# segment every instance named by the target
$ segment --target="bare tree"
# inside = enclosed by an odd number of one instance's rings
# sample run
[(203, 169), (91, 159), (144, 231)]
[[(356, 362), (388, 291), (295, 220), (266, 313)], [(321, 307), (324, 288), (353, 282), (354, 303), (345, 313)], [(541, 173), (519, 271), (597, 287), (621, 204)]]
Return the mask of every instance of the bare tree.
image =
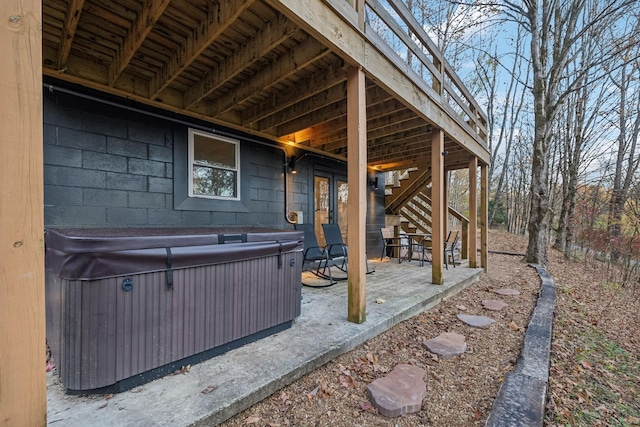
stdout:
[[(635, 0), (613, 0), (606, 2), (583, 0), (560, 1), (556, 0), (524, 0), (518, 3), (508, 0), (503, 0), (506, 14), (520, 24), (530, 36), (530, 53), (532, 61), (534, 109), (534, 131), (530, 190), (531, 202), (528, 226), (529, 241), (525, 259), (529, 262), (545, 264), (547, 260), (547, 250), (550, 222), (549, 168), (550, 158), (550, 148), (553, 141), (552, 131), (559, 107), (580, 83), (579, 75), (574, 76), (564, 88), (560, 86), (567, 65), (575, 53), (574, 47), (579, 44), (583, 34), (589, 31), (596, 37), (606, 29), (627, 7), (637, 6)], [(608, 56), (613, 52), (604, 51)]]
[[(640, 64), (638, 60), (638, 46), (634, 44), (624, 48), (620, 57), (622, 64), (618, 69), (609, 72), (610, 81), (617, 88), (616, 92), (620, 94), (618, 107), (616, 111), (618, 130), (616, 157), (612, 193), (609, 205), (609, 212), (608, 231), (614, 237), (620, 237), (622, 215), (629, 191), (640, 163), (637, 145), (640, 132), (640, 96), (638, 82), (640, 75)], [(634, 27), (638, 28), (637, 16)]]
[[(562, 155), (558, 163), (562, 180), (562, 202), (555, 231), (556, 235), (554, 247), (563, 252), (567, 259), (570, 255), (574, 232), (571, 219), (575, 211), (579, 181), (584, 175), (598, 154), (602, 154), (602, 150), (596, 150), (599, 142), (606, 139), (608, 130), (604, 121), (610, 100), (614, 95), (603, 83), (604, 69), (590, 66), (598, 55), (599, 46), (609, 41), (594, 36), (588, 31), (584, 33), (583, 38), (572, 61), (567, 66), (568, 78), (577, 73), (576, 90), (567, 96), (567, 100), (561, 108), (558, 137), (562, 150)], [(585, 66), (590, 68), (591, 72), (576, 72)]]

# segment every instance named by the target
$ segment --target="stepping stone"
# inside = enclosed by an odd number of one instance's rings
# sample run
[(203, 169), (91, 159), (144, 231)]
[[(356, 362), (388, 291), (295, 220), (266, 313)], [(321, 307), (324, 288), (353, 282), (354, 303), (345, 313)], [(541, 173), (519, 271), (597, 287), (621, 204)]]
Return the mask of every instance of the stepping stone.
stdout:
[(485, 309), (495, 311), (500, 311), (507, 307), (509, 305), (508, 304), (500, 300), (482, 300), (482, 303)]
[(443, 359), (447, 359), (464, 353), (467, 347), (464, 336), (453, 332), (447, 332), (439, 335), (438, 337), (424, 341), (423, 345), (431, 352), (436, 354)]
[(425, 370), (415, 366), (406, 364), (399, 364), (386, 376), (378, 379), (370, 383), (367, 387), (368, 392), (374, 406), (378, 409), (379, 413), (388, 417), (397, 417), (403, 414), (416, 412), (421, 410), (424, 396), (426, 392), (426, 384), (423, 380)]
[(516, 296), (521, 294), (518, 290), (507, 288), (502, 288), (500, 289), (494, 289), (493, 292), (499, 294), (499, 295), (512, 296)]
[(469, 315), (460, 313), (461, 314), (457, 314), (457, 318), (464, 323), (470, 326), (480, 328), (485, 328), (495, 322), (495, 320), (488, 317), (484, 316)]

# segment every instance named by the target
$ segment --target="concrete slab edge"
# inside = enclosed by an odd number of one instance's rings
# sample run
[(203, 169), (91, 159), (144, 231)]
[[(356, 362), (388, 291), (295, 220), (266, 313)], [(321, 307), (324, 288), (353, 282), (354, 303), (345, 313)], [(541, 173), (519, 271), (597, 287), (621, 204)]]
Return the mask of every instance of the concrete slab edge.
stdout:
[(348, 340), (331, 347), (325, 352), (286, 373), (281, 377), (263, 386), (257, 388), (251, 393), (227, 404), (224, 408), (221, 408), (191, 424), (191, 427), (208, 427), (218, 425), (266, 398), (305, 375), (372, 338), (384, 332), (393, 326), (435, 306), (441, 302), (460, 292), (480, 279), (483, 269), (479, 269), (476, 273), (466, 279), (448, 287), (445, 284), (442, 290), (427, 299), (420, 300), (406, 309), (392, 317), (380, 322), (374, 326)]
[(536, 305), (526, 332), (521, 353), (514, 371), (506, 376), (493, 405), (492, 410), (486, 422), (484, 427), (531, 426), (543, 426), (544, 413), (547, 391), (553, 319), (556, 303), (556, 288), (555, 283), (543, 266), (536, 264), (529, 264), (537, 273), (541, 279), (541, 287)]

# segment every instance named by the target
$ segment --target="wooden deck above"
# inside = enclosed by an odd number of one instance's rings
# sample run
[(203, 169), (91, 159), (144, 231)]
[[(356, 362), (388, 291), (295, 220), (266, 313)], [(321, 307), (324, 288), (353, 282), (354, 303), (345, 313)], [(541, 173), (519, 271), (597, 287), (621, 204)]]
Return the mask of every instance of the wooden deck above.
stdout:
[(367, 76), (367, 165), (380, 171), (428, 165), (431, 154), (431, 131), (435, 126), (445, 131), (445, 167), (449, 169), (466, 168), (474, 155), (481, 164), (488, 164), (491, 158), (486, 145), (486, 118), (473, 98), (400, 0), (387, 0), (383, 5), (376, 0), (359, 0), (361, 13), (344, 0), (43, 0), (43, 71), (45, 75), (171, 111), (188, 115), (280, 142), (339, 158), (347, 157), (347, 132), (346, 69), (361, 66)]

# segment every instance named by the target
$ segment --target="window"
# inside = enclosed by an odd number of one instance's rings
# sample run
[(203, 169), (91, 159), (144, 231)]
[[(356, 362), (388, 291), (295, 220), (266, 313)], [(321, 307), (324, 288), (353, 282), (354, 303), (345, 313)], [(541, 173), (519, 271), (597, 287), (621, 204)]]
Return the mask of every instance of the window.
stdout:
[(189, 129), (189, 196), (233, 200), (240, 200), (239, 187), (240, 174), (239, 167), (239, 141), (203, 132)]

